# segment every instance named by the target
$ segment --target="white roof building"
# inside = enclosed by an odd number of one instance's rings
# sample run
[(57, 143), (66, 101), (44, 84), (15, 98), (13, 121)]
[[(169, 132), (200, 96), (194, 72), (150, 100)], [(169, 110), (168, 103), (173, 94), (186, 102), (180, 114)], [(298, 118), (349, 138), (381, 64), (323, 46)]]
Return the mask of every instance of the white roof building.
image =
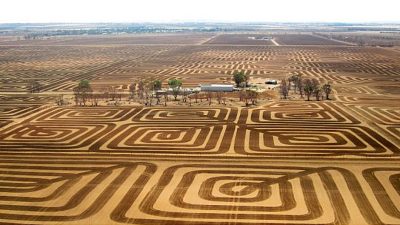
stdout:
[(234, 85), (228, 84), (201, 84), (200, 87), (201, 91), (204, 92), (230, 92), (234, 91)]

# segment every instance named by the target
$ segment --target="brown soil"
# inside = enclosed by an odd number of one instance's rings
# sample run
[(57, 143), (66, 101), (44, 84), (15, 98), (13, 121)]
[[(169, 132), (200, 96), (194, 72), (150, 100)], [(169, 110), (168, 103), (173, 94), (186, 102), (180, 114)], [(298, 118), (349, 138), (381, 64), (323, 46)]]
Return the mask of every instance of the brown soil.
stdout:
[[(69, 41), (72, 46), (54, 46), (51, 39), (40, 47), (37, 43), (15, 42), (16, 46), (0, 46), (0, 224), (173, 224), (211, 224), (400, 224), (400, 109), (399, 105), (400, 53), (383, 49), (351, 46), (245, 46), (198, 45), (200, 38), (196, 36), (182, 40), (163, 36), (148, 45), (125, 45), (127, 39), (114, 37), (106, 41), (115, 45), (99, 46), (103, 41), (98, 38)], [(117, 106), (81, 107), (71, 105), (56, 106), (55, 101), (60, 93), (70, 98), (72, 89), (80, 79), (90, 79), (94, 89), (99, 91), (114, 86), (122, 93), (127, 93), (127, 84), (141, 80), (161, 79), (164, 86), (171, 77), (182, 78), (184, 87), (192, 87), (202, 83), (231, 83), (232, 72), (243, 70), (255, 80), (285, 78), (291, 73), (332, 83), (334, 90), (329, 101), (305, 101), (291, 90), (289, 100), (281, 100), (277, 90), (263, 92), (256, 106), (246, 107), (233, 93), (227, 94), (227, 104), (218, 104), (215, 98), (210, 106), (206, 100), (193, 105), (180, 101), (148, 107), (139, 102)], [(27, 81), (37, 78), (43, 86), (43, 93), (27, 94)], [(320, 43), (313, 38), (303, 41), (290, 37), (280, 40), (285, 43)], [(181, 45), (149, 45), (155, 43), (186, 43)]]

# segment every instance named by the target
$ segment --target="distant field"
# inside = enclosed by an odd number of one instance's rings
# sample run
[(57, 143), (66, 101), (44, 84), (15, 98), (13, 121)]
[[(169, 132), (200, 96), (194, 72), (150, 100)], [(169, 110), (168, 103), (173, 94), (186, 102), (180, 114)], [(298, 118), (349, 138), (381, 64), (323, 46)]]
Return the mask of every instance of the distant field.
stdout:
[(396, 31), (392, 32), (367, 31), (362, 32), (358, 32), (322, 32), (317, 34), (332, 39), (348, 42), (352, 43), (356, 45), (367, 46), (376, 46), (387, 47), (400, 46), (400, 32)]
[[(201, 83), (208, 83), (229, 82), (233, 72), (242, 70), (247, 74), (254, 77), (280, 79), (290, 73), (298, 73), (324, 80), (330, 80), (341, 83), (363, 80), (377, 79), (383, 76), (393, 76), (400, 73), (398, 64), (390, 62), (395, 59), (396, 52), (377, 48), (368, 48), (336, 46), (265, 46), (207, 45), (125, 45), (102, 46), (103, 42), (98, 37), (88, 38), (84, 39), (93, 45), (82, 46), (76, 41), (70, 41), (76, 44), (72, 46), (52, 45), (43, 46), (35, 45), (14, 47), (10, 46), (0, 46), (0, 91), (26, 92), (29, 80), (36, 79), (44, 85), (43, 90), (56, 92), (71, 91), (74, 86), (81, 79), (90, 79), (96, 88), (103, 89), (112, 86), (118, 86), (126, 91), (129, 83), (143, 79), (147, 80), (160, 79), (166, 84), (167, 80), (174, 77), (183, 79), (185, 86), (194, 87)], [(193, 38), (180, 36), (185, 41), (200, 38), (196, 34)], [(117, 38), (107, 39), (116, 43), (123, 42)], [(167, 36), (162, 36), (160, 43)], [(22, 41), (17, 43), (26, 43)]]
[(203, 44), (218, 45), (264, 45), (275, 45), (270, 39), (274, 39), (278, 44), (283, 45), (346, 45), (346, 44), (332, 40), (326, 39), (312, 35), (308, 34), (294, 34), (291, 33), (287, 34), (224, 34), (216, 36)]
[(273, 36), (278, 43), (282, 45), (346, 45), (344, 44), (336, 41), (330, 40), (315, 36), (306, 34), (274, 34)]
[(204, 44), (213, 44), (234, 45), (273, 45), (273, 43), (269, 40), (263, 40), (264, 36), (266, 38), (270, 37), (269, 35), (251, 34), (224, 34), (216, 36)]
[(19, 37), (13, 36), (0, 36), (0, 43), (5, 42), (16, 41), (18, 38)]
[(109, 35), (73, 36), (64, 36), (53, 37), (49, 39), (45, 40), (33, 40), (11, 41), (6, 41), (0, 42), (0, 44), (7, 45), (5, 44), (12, 45), (113, 45), (136, 44), (134, 45), (143, 44), (199, 44), (207, 40), (213, 36), (213, 34), (151, 34), (145, 35), (141, 34), (139, 35)]

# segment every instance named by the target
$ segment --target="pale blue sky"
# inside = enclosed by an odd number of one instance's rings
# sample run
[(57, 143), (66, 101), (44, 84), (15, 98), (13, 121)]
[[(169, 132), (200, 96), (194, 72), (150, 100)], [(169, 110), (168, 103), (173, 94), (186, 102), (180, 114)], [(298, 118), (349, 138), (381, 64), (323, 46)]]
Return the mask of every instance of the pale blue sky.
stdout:
[(193, 21), (252, 22), (378, 22), (400, 22), (400, 0), (277, 0), (273, 1), (267, 0), (245, 0), (241, 1), (233, 0), (0, 0), (0, 23), (15, 22), (170, 22)]

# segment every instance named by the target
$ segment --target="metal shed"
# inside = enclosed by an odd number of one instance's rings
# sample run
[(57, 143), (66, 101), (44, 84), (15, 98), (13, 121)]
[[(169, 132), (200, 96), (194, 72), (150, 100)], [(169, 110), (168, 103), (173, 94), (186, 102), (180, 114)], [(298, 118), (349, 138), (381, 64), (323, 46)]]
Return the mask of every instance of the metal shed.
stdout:
[(200, 87), (202, 92), (230, 92), (234, 91), (234, 85), (228, 84), (201, 84)]

